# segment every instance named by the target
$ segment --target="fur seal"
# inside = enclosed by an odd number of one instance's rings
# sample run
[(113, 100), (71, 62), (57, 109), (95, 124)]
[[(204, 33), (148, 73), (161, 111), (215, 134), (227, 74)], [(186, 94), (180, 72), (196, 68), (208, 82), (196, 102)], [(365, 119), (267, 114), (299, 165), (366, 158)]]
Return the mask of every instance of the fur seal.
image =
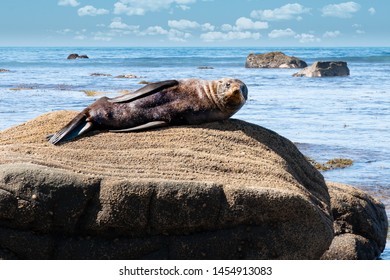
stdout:
[(108, 130), (112, 132), (130, 132), (171, 125), (191, 125), (227, 119), (239, 110), (247, 100), (248, 90), (245, 84), (238, 79), (224, 78), (220, 80), (201, 80), (197, 79), (175, 80), (169, 80), (149, 84), (139, 89), (133, 93), (112, 98), (102, 97), (86, 108), (63, 128), (56, 133), (47, 137), (50, 143), (57, 144), (71, 140), (92, 130)]

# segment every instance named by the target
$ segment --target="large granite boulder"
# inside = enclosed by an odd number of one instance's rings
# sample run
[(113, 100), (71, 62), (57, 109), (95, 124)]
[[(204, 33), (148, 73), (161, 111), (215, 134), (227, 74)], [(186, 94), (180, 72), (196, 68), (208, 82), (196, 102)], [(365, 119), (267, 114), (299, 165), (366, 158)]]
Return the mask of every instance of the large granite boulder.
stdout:
[(252, 53), (247, 56), (245, 67), (248, 68), (302, 68), (307, 67), (306, 62), (300, 59), (293, 56), (288, 56), (281, 52), (268, 52), (270, 53), (258, 54), (254, 54)]
[(310, 66), (305, 68), (298, 72), (292, 75), (295, 77), (324, 77), (345, 76), (349, 76), (350, 72), (346, 62), (338, 61), (327, 61), (321, 62), (319, 61), (314, 63)]
[(331, 204), (334, 222), (335, 237), (328, 251), (322, 257), (322, 259), (342, 259), (346, 260), (373, 259), (378, 258), (385, 247), (388, 228), (388, 221), (384, 205), (374, 198), (366, 193), (351, 186), (335, 183), (328, 183), (329, 192), (331, 197)]
[(330, 208), (330, 198), (323, 177), (305, 158), (290, 141), (267, 129), (238, 120), (230, 120), (195, 126), (172, 127), (145, 132), (121, 134), (113, 133), (92, 133), (76, 141), (57, 146), (47, 143), (45, 136), (59, 129), (75, 116), (76, 112), (61, 111), (44, 115), (22, 125), (0, 132), (0, 258), (39, 259), (319, 259), (329, 247), (333, 238), (333, 219)]

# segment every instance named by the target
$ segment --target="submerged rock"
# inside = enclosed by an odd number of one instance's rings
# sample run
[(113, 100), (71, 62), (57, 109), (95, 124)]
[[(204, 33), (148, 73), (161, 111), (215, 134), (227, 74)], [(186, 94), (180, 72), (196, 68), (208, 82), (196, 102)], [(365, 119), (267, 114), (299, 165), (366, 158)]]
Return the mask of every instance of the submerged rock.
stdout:
[(94, 73), (90, 74), (90, 76), (95, 77), (111, 77), (112, 75), (111, 74), (99, 73)]
[(333, 220), (330, 210), (330, 199), (322, 175), (305, 159), (292, 142), (267, 129), (238, 120), (232, 120), (186, 127), (171, 127), (157, 130), (126, 134), (108, 133), (91, 134), (87, 137), (57, 147), (47, 143), (45, 136), (60, 128), (75, 116), (76, 112), (57, 112), (42, 116), (25, 124), (0, 132), (0, 212), (0, 253), (9, 250), (4, 258), (39, 259), (240, 259), (319, 259), (330, 245), (333, 238)]
[(10, 70), (6, 69), (0, 69), (0, 73), (10, 72)]
[(352, 166), (353, 162), (353, 160), (344, 158), (336, 158), (329, 160), (328, 161), (324, 163), (320, 163), (315, 160), (311, 158), (306, 157), (306, 158), (317, 170), (322, 171), (326, 171), (335, 169), (346, 168)]
[(133, 79), (140, 78), (142, 77), (132, 74), (122, 74), (124, 75), (119, 75), (114, 78), (118, 78)]
[(377, 200), (366, 193), (351, 186), (334, 183), (328, 183), (329, 192), (331, 197), (331, 204), (334, 222), (335, 237), (330, 247), (321, 258), (323, 259), (366, 260), (378, 258), (385, 247), (388, 228), (388, 220), (384, 205)]
[(294, 74), (292, 75), (295, 77), (324, 77), (343, 76), (347, 76), (350, 74), (349, 69), (346, 62), (338, 61), (326, 61), (324, 62), (316, 62), (309, 66)]
[(71, 54), (66, 58), (70, 60), (75, 59), (86, 59), (90, 58), (86, 55), (79, 55), (75, 53)]
[(263, 54), (254, 54), (252, 53), (247, 56), (245, 67), (248, 68), (303, 68), (307, 66), (306, 62), (297, 58), (293, 56), (288, 56), (281, 52), (270, 52)]

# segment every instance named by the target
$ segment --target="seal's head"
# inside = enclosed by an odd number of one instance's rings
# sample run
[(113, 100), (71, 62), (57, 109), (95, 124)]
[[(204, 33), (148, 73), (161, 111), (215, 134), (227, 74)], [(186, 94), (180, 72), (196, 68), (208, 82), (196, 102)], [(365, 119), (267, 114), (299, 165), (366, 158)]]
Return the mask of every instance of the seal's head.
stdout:
[(218, 81), (217, 88), (217, 92), (218, 98), (220, 102), (227, 111), (237, 111), (243, 106), (247, 99), (248, 91), (247, 87), (241, 80), (229, 78), (225, 78)]

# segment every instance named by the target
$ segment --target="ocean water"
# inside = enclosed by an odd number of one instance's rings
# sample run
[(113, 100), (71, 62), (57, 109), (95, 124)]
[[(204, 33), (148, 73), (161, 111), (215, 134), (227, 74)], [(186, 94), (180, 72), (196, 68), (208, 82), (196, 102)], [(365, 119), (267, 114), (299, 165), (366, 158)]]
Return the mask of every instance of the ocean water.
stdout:
[[(143, 80), (151, 82), (172, 79), (198, 78), (207, 79), (218, 79), (222, 77), (232, 77), (240, 79), (247, 84), (249, 91), (248, 102), (234, 117), (269, 128), (293, 141), (304, 154), (320, 162), (324, 162), (333, 158), (348, 158), (353, 160), (353, 165), (348, 168), (322, 172), (326, 180), (350, 184), (358, 187), (383, 201), (390, 218), (390, 48), (17, 48), (0, 48), (0, 69), (6, 69), (11, 71), (0, 73), (0, 130), (22, 123), (44, 113), (62, 109), (81, 110), (101, 96), (88, 96), (82, 91), (91, 90), (104, 92), (108, 96), (116, 96), (123, 90), (134, 90), (142, 86), (138, 83)], [(351, 76), (328, 78), (303, 78), (291, 77), (298, 70), (290, 69), (248, 69), (244, 67), (246, 56), (250, 53), (262, 53), (271, 51), (282, 51), (287, 54), (296, 56), (304, 60), (309, 64), (319, 60), (338, 60), (347, 61)], [(66, 60), (69, 53), (87, 54), (90, 59)], [(139, 77), (134, 79), (121, 79), (114, 76), (131, 73)], [(382, 259), (390, 259), (389, 241), (387, 247), (382, 255)], [(91, 76), (92, 73), (109, 74), (113, 76)], [(209, 66), (213, 69), (199, 69), (200, 66)]]

